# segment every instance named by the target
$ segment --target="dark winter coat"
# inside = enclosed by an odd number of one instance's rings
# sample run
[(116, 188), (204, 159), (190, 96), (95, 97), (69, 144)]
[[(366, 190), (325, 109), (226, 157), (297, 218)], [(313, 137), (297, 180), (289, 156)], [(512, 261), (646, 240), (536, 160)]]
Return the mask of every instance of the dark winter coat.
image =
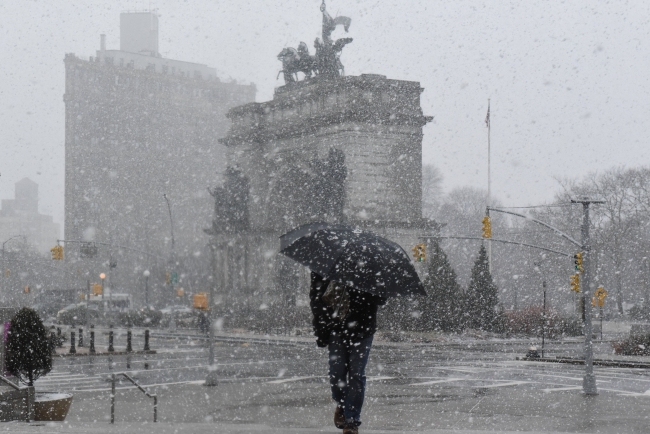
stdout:
[(330, 335), (334, 333), (342, 335), (348, 341), (357, 342), (373, 335), (376, 330), (376, 322), (378, 307), (384, 304), (386, 299), (363, 292), (348, 288), (350, 299), (350, 309), (344, 322), (333, 318), (333, 309), (323, 301), (322, 297), (330, 282), (312, 271), (311, 276), (310, 303), (313, 316), (313, 325), (314, 333), (317, 338), (317, 345), (322, 348), (328, 345)]

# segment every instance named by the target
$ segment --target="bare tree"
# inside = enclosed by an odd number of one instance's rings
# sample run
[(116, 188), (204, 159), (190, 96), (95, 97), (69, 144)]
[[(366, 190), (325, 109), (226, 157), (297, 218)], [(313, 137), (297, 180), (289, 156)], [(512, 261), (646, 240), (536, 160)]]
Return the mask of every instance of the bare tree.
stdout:
[(433, 219), (437, 209), (440, 205), (442, 194), (442, 185), (443, 177), (440, 171), (436, 166), (430, 165), (423, 165), (422, 170), (422, 217)]

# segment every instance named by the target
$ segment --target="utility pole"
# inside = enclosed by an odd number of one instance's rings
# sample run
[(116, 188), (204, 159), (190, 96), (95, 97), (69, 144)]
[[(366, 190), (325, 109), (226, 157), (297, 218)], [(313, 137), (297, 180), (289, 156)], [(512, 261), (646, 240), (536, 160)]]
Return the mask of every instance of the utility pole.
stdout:
[(591, 250), (589, 230), (590, 221), (589, 212), (590, 204), (595, 204), (604, 203), (604, 201), (589, 200), (587, 197), (579, 200), (571, 200), (572, 203), (581, 203), (583, 206), (582, 241), (582, 257), (583, 269), (581, 286), (582, 288), (582, 303), (584, 307), (585, 361), (585, 374), (583, 378), (583, 392), (587, 395), (598, 395), (596, 381), (593, 369), (593, 339), (592, 310), (590, 301), (587, 297), (591, 294), (591, 283), (592, 275), (590, 250)]
[[(488, 99), (488, 109), (485, 121), (488, 129), (488, 133), (487, 137), (488, 141), (488, 157), (487, 161), (488, 165), (488, 195), (487, 199), (488, 213), (489, 217), (489, 208), (491, 205), (491, 151), (490, 134), (491, 130), (490, 107), (490, 99)], [(488, 270), (491, 275), (492, 273), (492, 244), (491, 239), (488, 239)]]

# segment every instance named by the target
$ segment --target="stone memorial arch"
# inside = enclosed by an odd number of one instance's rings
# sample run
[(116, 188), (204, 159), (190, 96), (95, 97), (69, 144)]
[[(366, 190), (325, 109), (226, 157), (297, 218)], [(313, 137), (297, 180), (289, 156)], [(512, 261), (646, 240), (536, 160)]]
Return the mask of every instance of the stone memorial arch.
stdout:
[[(227, 115), (232, 124), (228, 134), (220, 140), (227, 148), (227, 172), (224, 186), (215, 190), (215, 219), (210, 232), (215, 261), (216, 289), (224, 297), (252, 298), (254, 304), (267, 299), (296, 304), (297, 294), (308, 295), (308, 271), (278, 255), (280, 235), (301, 224), (316, 221), (342, 222), (374, 231), (395, 241), (409, 251), (420, 237), (435, 230), (435, 223), (422, 218), (421, 195), (422, 129), (431, 118), (423, 115), (420, 103), (421, 85), (417, 82), (389, 79), (382, 75), (342, 76), (341, 49), (353, 39), (346, 38), (333, 41), (329, 35), (339, 25), (350, 27), (350, 19), (345, 17), (331, 18), (323, 6), (323, 39), (316, 41), (316, 55), (312, 58), (304, 42), (297, 49), (284, 49), (280, 54), (286, 84), (276, 89), (273, 100), (247, 104), (231, 109)], [(289, 62), (290, 56), (302, 56), (302, 61)], [(303, 80), (297, 81), (298, 71), (305, 76)]]

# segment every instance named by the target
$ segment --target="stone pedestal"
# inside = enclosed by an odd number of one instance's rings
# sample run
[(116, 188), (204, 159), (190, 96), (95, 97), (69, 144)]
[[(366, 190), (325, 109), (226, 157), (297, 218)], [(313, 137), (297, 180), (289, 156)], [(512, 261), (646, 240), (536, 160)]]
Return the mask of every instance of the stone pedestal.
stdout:
[[(243, 198), (246, 209), (235, 216), (222, 213), (229, 200), (217, 201), (216, 214), (222, 216), (222, 223), (218, 218), (213, 229), (214, 243), (218, 250), (217, 288), (224, 288), (229, 295), (241, 295), (261, 290), (285, 297), (292, 304), (295, 290), (306, 296), (308, 283), (306, 270), (286, 261), (277, 255), (279, 235), (301, 224), (316, 221), (336, 221), (369, 229), (396, 241), (409, 252), (419, 236), (432, 234), (433, 224), (423, 220), (421, 206), (422, 128), (431, 118), (424, 116), (420, 104), (421, 87), (418, 82), (391, 80), (379, 75), (363, 75), (329, 80), (313, 79), (278, 88), (272, 101), (248, 104), (232, 109), (227, 116), (233, 121), (229, 134), (220, 141), (227, 146), (227, 163), (231, 171), (222, 195)], [(239, 230), (228, 233), (229, 219), (245, 223)]]

